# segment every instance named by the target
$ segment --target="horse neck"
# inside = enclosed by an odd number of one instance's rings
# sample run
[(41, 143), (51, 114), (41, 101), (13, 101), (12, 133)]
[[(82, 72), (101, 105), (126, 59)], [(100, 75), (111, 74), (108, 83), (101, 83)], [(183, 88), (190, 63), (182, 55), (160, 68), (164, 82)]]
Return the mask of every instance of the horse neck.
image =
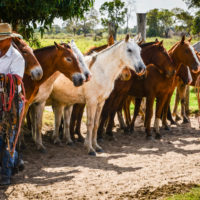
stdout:
[(40, 85), (45, 81), (52, 75), (57, 71), (56, 68), (56, 64), (55, 60), (56, 54), (56, 49), (54, 48), (50, 49), (48, 49), (40, 51), (41, 50), (37, 51), (34, 51), (34, 53), (40, 64), (42, 68), (43, 72), (43, 76), (41, 80), (36, 82)]
[[(97, 56), (96, 63), (94, 67), (95, 68), (92, 68), (94, 72), (97, 72), (97, 77), (99, 72), (100, 73), (104, 75), (106, 77), (104, 81), (113, 82), (115, 81), (121, 72), (123, 68), (125, 65), (119, 55), (117, 55), (118, 51), (119, 50), (114, 47), (111, 47), (115, 49), (112, 49), (108, 50), (105, 52), (101, 53)], [(106, 61), (109, 64), (105, 64), (105, 59)], [(117, 60), (115, 59), (116, 57), (117, 59)]]
[(177, 56), (176, 52), (177, 50), (178, 44), (180, 43), (176, 43), (168, 52), (168, 53), (172, 59), (176, 67), (176, 69), (178, 69), (182, 63), (181, 62)]

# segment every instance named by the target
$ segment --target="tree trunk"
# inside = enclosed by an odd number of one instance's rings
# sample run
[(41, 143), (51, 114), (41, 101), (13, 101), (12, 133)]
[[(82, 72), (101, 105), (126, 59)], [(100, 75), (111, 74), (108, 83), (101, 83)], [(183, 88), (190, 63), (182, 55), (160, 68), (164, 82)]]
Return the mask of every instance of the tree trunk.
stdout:
[(142, 38), (145, 42), (146, 40), (146, 13), (137, 13), (137, 33), (141, 33)]

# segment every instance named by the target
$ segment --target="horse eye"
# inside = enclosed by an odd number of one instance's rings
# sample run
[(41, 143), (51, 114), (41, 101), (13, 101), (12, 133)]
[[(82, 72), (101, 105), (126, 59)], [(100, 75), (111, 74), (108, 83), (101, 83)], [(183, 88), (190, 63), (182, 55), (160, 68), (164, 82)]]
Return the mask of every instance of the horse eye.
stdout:
[(131, 53), (133, 51), (130, 49), (126, 50)]
[(68, 57), (65, 59), (69, 62), (72, 62), (72, 59)]

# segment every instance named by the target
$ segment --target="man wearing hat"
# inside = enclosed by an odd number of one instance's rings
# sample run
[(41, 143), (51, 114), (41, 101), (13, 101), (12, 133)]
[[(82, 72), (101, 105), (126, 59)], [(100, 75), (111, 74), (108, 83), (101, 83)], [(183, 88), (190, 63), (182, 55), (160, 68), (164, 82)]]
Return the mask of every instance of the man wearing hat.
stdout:
[[(25, 62), (23, 58), (19, 52), (12, 46), (12, 37), (21, 37), (20, 35), (13, 33), (12, 34), (12, 29), (10, 25), (6, 23), (0, 23), (0, 73), (6, 74), (10, 73), (11, 74), (16, 74), (22, 78), (24, 74)], [(21, 164), (21, 166), (23, 161), (18, 159), (18, 154), (15, 150), (13, 157), (12, 157), (7, 149), (7, 145), (3, 139), (2, 132), (0, 135), (0, 159), (1, 157), (0, 163), (1, 167), (0, 168), (0, 172), (1, 176), (0, 181), (0, 185), (8, 185), (11, 183), (10, 180), (12, 174), (15, 167), (20, 164)], [(11, 138), (9, 138), (11, 148), (16, 134), (14, 130)], [(19, 111), (23, 110), (22, 109), (22, 103), (23, 102), (19, 101)], [(19, 87), (19, 92), (21, 91), (21, 87)]]

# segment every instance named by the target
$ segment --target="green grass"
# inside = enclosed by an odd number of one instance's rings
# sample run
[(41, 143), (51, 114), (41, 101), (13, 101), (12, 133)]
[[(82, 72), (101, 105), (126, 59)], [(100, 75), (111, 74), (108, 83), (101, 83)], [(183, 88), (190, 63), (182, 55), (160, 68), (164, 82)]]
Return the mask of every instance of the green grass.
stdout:
[(192, 188), (189, 192), (182, 194), (177, 194), (167, 198), (164, 200), (199, 200), (200, 198), (200, 187), (194, 187), (196, 188)]

